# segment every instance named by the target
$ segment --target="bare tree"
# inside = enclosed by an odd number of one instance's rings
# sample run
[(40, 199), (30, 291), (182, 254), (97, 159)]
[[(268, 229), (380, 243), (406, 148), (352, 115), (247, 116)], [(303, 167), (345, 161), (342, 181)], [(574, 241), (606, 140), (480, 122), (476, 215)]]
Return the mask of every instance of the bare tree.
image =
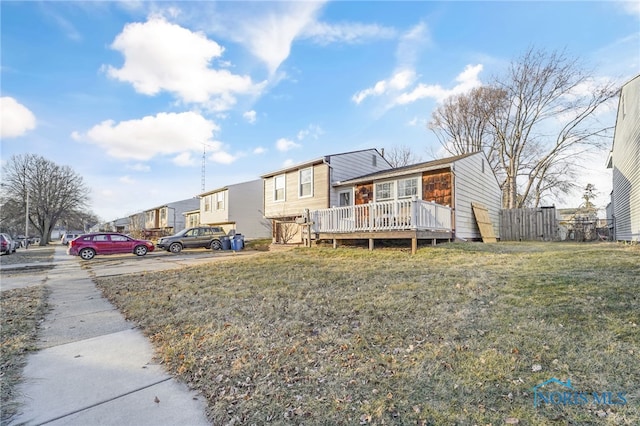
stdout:
[(484, 151), (493, 169), (497, 172), (498, 160), (497, 156), (498, 148), (494, 132), (489, 120), (507, 101), (506, 92), (490, 87), (473, 88), (469, 93), (457, 95), (446, 99), (433, 113), (428, 128), (434, 133), (445, 150), (455, 156), (480, 151)]
[(579, 66), (578, 61), (558, 52), (548, 53), (541, 50), (529, 49), (524, 55), (511, 63), (506, 75), (496, 78), (489, 88), (453, 98), (436, 111), (429, 125), (442, 144), (456, 154), (477, 151), (479, 147), (484, 151), (502, 184), (503, 192), (503, 208), (515, 208), (528, 205), (537, 206), (545, 195), (566, 193), (576, 187), (573, 183), (575, 170), (580, 157), (587, 151), (603, 145), (613, 126), (604, 126), (597, 121), (596, 111), (619, 93), (611, 82), (599, 83)]
[(27, 199), (29, 200), (28, 211), (28, 218), (29, 226), (36, 230), (40, 237), (40, 244), (45, 245), (49, 243), (52, 230), (63, 217), (74, 217), (85, 213), (89, 196), (89, 189), (84, 184), (82, 178), (68, 166), (60, 166), (40, 156), (33, 154), (25, 154), (11, 157), (3, 169), (3, 196), (2, 216), (3, 222), (11, 217), (20, 217), (25, 218), (27, 214)]
[(391, 166), (395, 168), (417, 163), (420, 161), (420, 157), (414, 153), (412, 151), (410, 147), (403, 145), (396, 145), (384, 153), (384, 156)]

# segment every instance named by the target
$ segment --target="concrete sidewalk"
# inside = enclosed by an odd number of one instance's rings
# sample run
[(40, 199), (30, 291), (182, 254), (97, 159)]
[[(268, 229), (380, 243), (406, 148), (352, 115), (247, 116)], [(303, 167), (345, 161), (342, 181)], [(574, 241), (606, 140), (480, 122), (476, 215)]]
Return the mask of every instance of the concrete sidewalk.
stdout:
[(102, 296), (77, 258), (70, 262), (64, 247), (56, 247), (54, 262), (57, 266), (47, 273), (47, 285), (51, 291), (49, 302), (51, 309), (40, 329), (39, 351), (29, 356), (23, 374), (23, 382), (17, 391), (23, 405), (11, 424), (48, 425), (207, 425), (204, 399), (173, 379), (158, 365), (153, 362), (153, 349), (147, 339)]

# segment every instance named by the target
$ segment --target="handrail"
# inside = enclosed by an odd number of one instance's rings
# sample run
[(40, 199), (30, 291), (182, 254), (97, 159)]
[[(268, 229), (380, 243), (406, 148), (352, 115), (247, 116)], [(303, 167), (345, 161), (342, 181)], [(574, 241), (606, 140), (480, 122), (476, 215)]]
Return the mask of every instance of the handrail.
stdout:
[(413, 198), (364, 204), (360, 205), (336, 207), (311, 211), (312, 232), (319, 233), (341, 233), (371, 231), (418, 230), (451, 231), (451, 208), (446, 206)]

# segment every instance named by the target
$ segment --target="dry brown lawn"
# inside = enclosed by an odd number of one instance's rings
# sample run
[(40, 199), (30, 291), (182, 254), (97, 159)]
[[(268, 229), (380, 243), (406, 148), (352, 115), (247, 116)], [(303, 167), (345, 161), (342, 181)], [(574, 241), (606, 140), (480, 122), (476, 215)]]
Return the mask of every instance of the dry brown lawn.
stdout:
[[(516, 243), (483, 244), (467, 243), (421, 248), (416, 255), (397, 249), (312, 248), (265, 254), (249, 259), (210, 264), (195, 268), (98, 279), (98, 285), (128, 318), (138, 323), (156, 346), (158, 359), (172, 372), (207, 397), (210, 417), (215, 424), (428, 424), (443, 425), (640, 424), (640, 247), (614, 244)], [(534, 387), (551, 378), (570, 380), (574, 390), (565, 404), (544, 402), (534, 407)], [(556, 403), (566, 390), (552, 383), (542, 390), (556, 393)], [(613, 392), (606, 403), (593, 402), (593, 393)]]

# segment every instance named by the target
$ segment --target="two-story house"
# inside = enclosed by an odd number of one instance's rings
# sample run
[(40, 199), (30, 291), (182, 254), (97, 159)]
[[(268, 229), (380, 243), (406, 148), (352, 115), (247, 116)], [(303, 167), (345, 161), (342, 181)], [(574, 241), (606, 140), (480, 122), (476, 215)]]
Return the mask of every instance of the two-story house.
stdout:
[(263, 214), (263, 182), (260, 178), (252, 181), (229, 185), (206, 192), (199, 195), (200, 200), (199, 219), (200, 224), (220, 226), (227, 232), (234, 231), (241, 234), (250, 239), (263, 238), (269, 238), (271, 234), (270, 222), (265, 221)]
[(172, 202), (146, 210), (142, 213), (144, 216), (144, 222), (143, 235), (147, 238), (154, 238), (166, 235), (171, 235), (185, 228), (185, 218), (184, 213), (198, 208), (200, 202), (198, 198), (190, 198), (183, 200)]
[(300, 227), (297, 223), (304, 219), (305, 211), (326, 208), (337, 206), (346, 201), (342, 198), (348, 196), (338, 192), (335, 188), (335, 183), (373, 172), (391, 169), (391, 165), (376, 148), (361, 150), (324, 156), (262, 175), (264, 204), (264, 217), (271, 222), (271, 235), (274, 242), (279, 243), (299, 243), (303, 238)]

